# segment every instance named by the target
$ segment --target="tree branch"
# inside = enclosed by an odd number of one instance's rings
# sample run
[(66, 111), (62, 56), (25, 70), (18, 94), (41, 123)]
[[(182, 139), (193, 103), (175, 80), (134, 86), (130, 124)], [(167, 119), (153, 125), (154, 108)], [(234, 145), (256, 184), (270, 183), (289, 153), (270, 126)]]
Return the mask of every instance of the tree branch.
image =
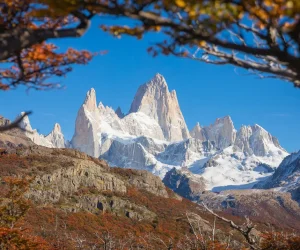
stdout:
[(236, 224), (231, 220), (229, 220), (217, 214), (210, 209), (203, 203), (202, 202), (202, 206), (211, 214), (230, 225), (230, 227), (238, 231), (243, 235), (247, 242), (250, 246), (251, 249), (255, 250), (259, 250), (261, 249), (258, 245), (257, 247), (257, 243), (254, 237), (252, 236), (251, 235), (251, 231), (252, 231), (254, 227), (250, 222), (251, 221), (247, 220), (247, 224), (245, 229), (242, 227)]
[(4, 126), (0, 126), (0, 132), (4, 132), (9, 130), (14, 129), (16, 128), (24, 130), (20, 127), (20, 124), (25, 117), (33, 113), (31, 111), (23, 113), (19, 118), (18, 118), (13, 122), (9, 124)]
[(88, 29), (90, 25), (90, 20), (94, 15), (87, 16), (79, 11), (76, 11), (71, 14), (78, 18), (80, 22), (77, 27), (73, 28), (59, 29), (31, 29), (17, 28), (13, 30), (8, 31), (4, 33), (0, 34), (0, 62), (7, 59), (23, 49), (28, 48), (36, 44), (38, 44), (49, 39), (65, 38), (69, 37), (81, 37)]

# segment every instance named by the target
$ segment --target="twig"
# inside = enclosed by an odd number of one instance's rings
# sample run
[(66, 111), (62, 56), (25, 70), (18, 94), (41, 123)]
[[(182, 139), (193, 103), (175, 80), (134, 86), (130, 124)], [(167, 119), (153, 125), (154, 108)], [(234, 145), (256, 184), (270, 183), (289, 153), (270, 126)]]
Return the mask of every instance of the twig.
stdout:
[(20, 126), (20, 124), (25, 117), (33, 113), (30, 110), (29, 112), (25, 112), (18, 118), (13, 122), (9, 124), (4, 126), (0, 126), (0, 132), (2, 132), (10, 130), (15, 128), (22, 129)]

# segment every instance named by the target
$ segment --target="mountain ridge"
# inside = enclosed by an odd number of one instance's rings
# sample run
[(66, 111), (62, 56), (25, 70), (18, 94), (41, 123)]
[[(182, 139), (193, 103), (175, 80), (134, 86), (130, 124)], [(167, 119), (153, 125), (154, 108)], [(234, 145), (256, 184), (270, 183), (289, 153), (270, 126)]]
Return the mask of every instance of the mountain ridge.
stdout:
[(133, 100), (129, 111), (125, 116), (119, 107), (116, 111), (110, 107), (106, 106), (101, 102), (97, 105), (96, 90), (92, 89), (88, 91), (83, 103), (78, 112), (75, 124), (75, 132), (71, 141), (70, 146), (95, 157), (104, 159), (112, 165), (127, 168), (145, 169), (163, 178), (168, 171), (174, 168), (179, 169), (186, 166), (193, 174), (198, 174), (206, 179), (208, 190), (222, 190), (228, 188), (239, 188), (246, 184), (248, 188), (254, 185), (260, 180), (269, 176), (288, 153), (281, 147), (277, 139), (259, 125), (243, 126), (238, 130), (235, 129), (234, 124), (230, 116), (226, 116), (222, 118), (217, 118), (213, 124), (203, 127), (198, 124), (189, 132), (177, 99), (176, 91), (170, 92), (166, 81), (162, 75), (156, 74), (153, 79), (139, 87)]

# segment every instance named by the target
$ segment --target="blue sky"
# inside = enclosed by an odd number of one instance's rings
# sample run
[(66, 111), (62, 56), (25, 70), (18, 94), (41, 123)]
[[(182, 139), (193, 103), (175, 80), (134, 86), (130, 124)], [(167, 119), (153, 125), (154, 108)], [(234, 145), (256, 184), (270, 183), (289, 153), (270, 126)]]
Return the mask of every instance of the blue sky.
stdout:
[(96, 22), (86, 35), (79, 39), (66, 39), (58, 43), (61, 48), (74, 47), (78, 49), (87, 49), (94, 51), (108, 50), (109, 54), (98, 56), (87, 66), (76, 66), (73, 72), (59, 81), (67, 88), (60, 90), (42, 91), (32, 91), (28, 93), (22, 88), (7, 92), (0, 92), (0, 114), (11, 119), (24, 110), (32, 110), (34, 114), (30, 116), (32, 126), (45, 134), (49, 133), (55, 122), (60, 123), (67, 139), (71, 139), (74, 132), (75, 121), (78, 110), (84, 99), (87, 91), (92, 87), (96, 88), (98, 102), (101, 101), (106, 105), (116, 108), (120, 106), (124, 112), (128, 111), (138, 86), (148, 81), (157, 73), (164, 75), (171, 90), (175, 88), (179, 100), (180, 106), (189, 128), (191, 128), (199, 121), (201, 125), (208, 125), (214, 122), (216, 118), (230, 115), (237, 129), (242, 125), (258, 124), (262, 126), (279, 139), (281, 145), (289, 151), (295, 151), (300, 149), (300, 135), (299, 131), (300, 123), (300, 89), (294, 88), (292, 84), (272, 79), (261, 80), (254, 76), (246, 76), (242, 70), (235, 71), (233, 66), (215, 66), (180, 58), (159, 56), (154, 58), (147, 54), (146, 48), (153, 43), (157, 37), (150, 34), (142, 40), (129, 37), (124, 37), (120, 39), (114, 38), (98, 29)]

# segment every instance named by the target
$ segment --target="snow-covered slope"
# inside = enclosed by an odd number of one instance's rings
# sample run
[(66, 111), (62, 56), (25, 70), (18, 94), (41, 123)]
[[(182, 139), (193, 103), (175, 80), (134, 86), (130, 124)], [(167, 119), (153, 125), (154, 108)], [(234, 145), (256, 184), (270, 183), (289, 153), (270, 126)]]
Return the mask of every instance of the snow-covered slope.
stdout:
[(255, 188), (260, 188), (267, 189), (274, 188), (279, 191), (290, 192), (293, 198), (300, 203), (300, 151), (296, 153), (293, 153), (285, 158), (280, 165), (275, 171), (275, 173), (264, 181), (261, 182), (256, 185)]
[[(59, 124), (57, 122), (54, 126), (53, 130), (46, 136), (38, 133), (37, 129), (32, 129), (28, 116), (27, 116), (20, 122), (20, 127), (24, 129), (25, 135), (32, 140), (35, 144), (51, 148), (62, 148), (66, 147), (67, 144), (65, 140)], [(21, 115), (23, 114), (22, 112)]]
[(115, 112), (111, 107), (104, 106), (101, 102), (97, 105), (95, 89), (91, 89), (87, 94), (85, 101), (78, 111), (74, 136), (71, 143), (73, 147), (93, 156), (105, 159), (113, 166), (141, 169), (145, 169), (163, 178), (168, 171), (174, 168), (178, 169), (185, 167), (194, 174), (204, 177), (207, 189), (212, 189), (216, 191), (233, 188), (251, 188), (254, 184), (270, 175), (288, 153), (279, 145), (278, 140), (258, 125), (241, 127), (239, 131), (235, 129), (232, 119), (228, 116), (216, 120), (214, 124), (203, 128), (198, 124), (189, 132), (186, 125), (174, 91), (169, 92), (167, 84), (163, 76), (157, 74), (152, 80), (139, 88), (132, 103), (129, 113), (125, 116), (119, 107)]
[(207, 189), (215, 191), (218, 191), (230, 189), (245, 189), (252, 188), (257, 182), (262, 180), (271, 175), (282, 160), (288, 154), (280, 149), (269, 151), (269, 155), (262, 156), (250, 155), (241, 151), (241, 150), (234, 146), (230, 146), (214, 154), (207, 162), (203, 167), (193, 172), (202, 175), (207, 181)]

